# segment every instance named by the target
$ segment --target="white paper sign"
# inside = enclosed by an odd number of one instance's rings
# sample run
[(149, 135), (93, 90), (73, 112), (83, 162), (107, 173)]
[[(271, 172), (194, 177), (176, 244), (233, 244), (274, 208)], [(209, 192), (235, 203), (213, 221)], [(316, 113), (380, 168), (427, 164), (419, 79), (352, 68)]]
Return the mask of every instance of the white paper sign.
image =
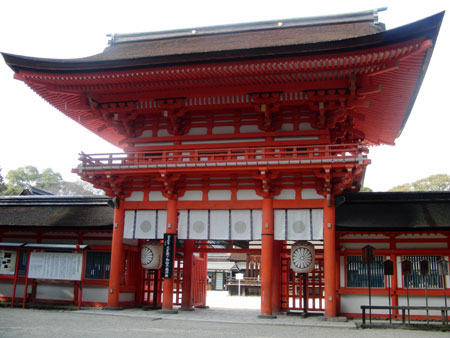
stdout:
[(68, 253), (46, 252), (32, 252), (30, 256), (29, 269), (28, 278), (44, 279), (65, 280), (81, 280), (83, 253)]

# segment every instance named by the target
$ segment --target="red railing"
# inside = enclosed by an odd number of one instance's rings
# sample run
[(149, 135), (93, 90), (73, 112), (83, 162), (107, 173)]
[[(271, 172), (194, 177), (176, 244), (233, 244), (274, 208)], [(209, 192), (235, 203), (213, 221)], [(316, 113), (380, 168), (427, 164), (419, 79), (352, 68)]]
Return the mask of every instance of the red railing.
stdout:
[(348, 145), (292, 146), (275, 147), (218, 149), (198, 150), (149, 151), (105, 154), (87, 154), (81, 153), (79, 158), (82, 163), (79, 170), (124, 169), (159, 168), (184, 167), (203, 167), (226, 166), (277, 165), (300, 164), (357, 162), (361, 164), (366, 158), (367, 148), (356, 144)]

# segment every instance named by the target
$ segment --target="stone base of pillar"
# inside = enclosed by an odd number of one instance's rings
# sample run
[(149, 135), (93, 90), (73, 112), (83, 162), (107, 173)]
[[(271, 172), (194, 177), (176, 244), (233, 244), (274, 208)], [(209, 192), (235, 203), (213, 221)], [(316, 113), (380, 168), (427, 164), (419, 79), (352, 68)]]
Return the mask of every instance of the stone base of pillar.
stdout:
[(195, 306), (195, 308), (202, 309), (209, 309), (209, 306), (203, 305), (201, 306)]
[(278, 317), (275, 315), (267, 315), (261, 314), (257, 316), (258, 318), (263, 319), (275, 319)]
[(141, 309), (145, 311), (158, 310), (162, 309), (162, 307), (160, 306), (142, 306)]
[(195, 309), (191, 307), (189, 308), (184, 308), (182, 307), (178, 310), (183, 311), (195, 311)]
[(164, 309), (157, 311), (161, 314), (178, 314), (178, 310), (167, 310)]

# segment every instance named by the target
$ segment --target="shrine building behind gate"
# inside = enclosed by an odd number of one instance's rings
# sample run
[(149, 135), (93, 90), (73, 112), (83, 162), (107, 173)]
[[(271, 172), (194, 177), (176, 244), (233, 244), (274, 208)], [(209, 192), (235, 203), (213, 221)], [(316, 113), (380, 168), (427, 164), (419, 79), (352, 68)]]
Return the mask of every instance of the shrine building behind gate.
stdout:
[[(162, 309), (172, 311), (175, 302), (185, 309), (204, 304), (205, 262), (211, 240), (231, 242), (230, 252), (241, 252), (233, 243), (260, 241), (261, 268), (261, 315), (269, 317), (292, 306), (292, 273), (289, 262), (290, 249), (294, 243), (308, 241), (316, 245), (316, 265), (312, 274), (318, 300), (315, 310), (323, 310), (326, 316), (336, 316), (342, 307), (339, 289), (340, 269), (335, 222), (335, 196), (358, 192), (363, 183), (369, 146), (394, 143), (404, 127), (417, 95), (435, 44), (443, 13), (388, 31), (378, 22), (376, 10), (343, 15), (149, 33), (112, 35), (107, 48), (100, 54), (80, 59), (54, 60), (3, 54), (6, 62), (15, 71), (15, 76), (60, 111), (106, 140), (122, 148), (125, 152), (116, 154), (80, 154), (81, 163), (75, 171), (84, 179), (114, 198), (114, 220), (107, 305), (141, 304), (142, 295), (123, 281), (136, 272), (136, 282), (155, 286), (162, 275)], [(132, 259), (147, 242), (155, 244), (164, 239), (183, 246), (165, 253), (164, 271), (147, 271), (144, 278)], [(151, 299), (159, 290), (145, 290)], [(183, 261), (175, 254), (183, 251)]]

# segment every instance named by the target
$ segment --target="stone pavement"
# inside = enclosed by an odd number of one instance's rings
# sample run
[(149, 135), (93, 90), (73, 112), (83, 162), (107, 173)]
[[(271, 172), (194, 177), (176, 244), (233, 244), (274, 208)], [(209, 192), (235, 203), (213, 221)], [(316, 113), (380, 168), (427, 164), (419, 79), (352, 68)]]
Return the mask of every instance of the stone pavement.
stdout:
[(208, 309), (196, 309), (193, 311), (180, 311), (176, 314), (172, 314), (162, 313), (158, 310), (144, 310), (140, 308), (129, 308), (118, 311), (90, 308), (79, 311), (80, 314), (109, 315), (113, 316), (136, 317), (146, 317), (150, 319), (160, 319), (184, 321), (195, 321), (225, 323), (246, 324), (277, 325), (303, 326), (318, 327), (341, 328), (356, 328), (356, 324), (352, 320), (348, 321), (344, 318), (339, 318), (332, 320), (327, 320), (321, 315), (313, 314), (305, 318), (298, 315), (290, 315), (282, 314), (273, 319), (258, 318), (260, 303), (260, 297), (248, 297), (228, 296), (227, 292), (215, 291), (208, 291), (207, 300)]
[(342, 328), (356, 328), (356, 324), (352, 321), (347, 321), (341, 318), (332, 321), (324, 320), (323, 316), (312, 315), (306, 318), (295, 315), (279, 315), (274, 319), (268, 319), (258, 318), (259, 310), (249, 309), (214, 308), (204, 309), (196, 309), (193, 311), (179, 311), (175, 314), (162, 313), (158, 310), (145, 310), (138, 308), (128, 308), (120, 310), (83, 309), (77, 312), (80, 314), (117, 316), (147, 318), (155, 320), (160, 319), (182, 321), (195, 321), (224, 323), (247, 324), (274, 325), (305, 326), (315, 327)]

